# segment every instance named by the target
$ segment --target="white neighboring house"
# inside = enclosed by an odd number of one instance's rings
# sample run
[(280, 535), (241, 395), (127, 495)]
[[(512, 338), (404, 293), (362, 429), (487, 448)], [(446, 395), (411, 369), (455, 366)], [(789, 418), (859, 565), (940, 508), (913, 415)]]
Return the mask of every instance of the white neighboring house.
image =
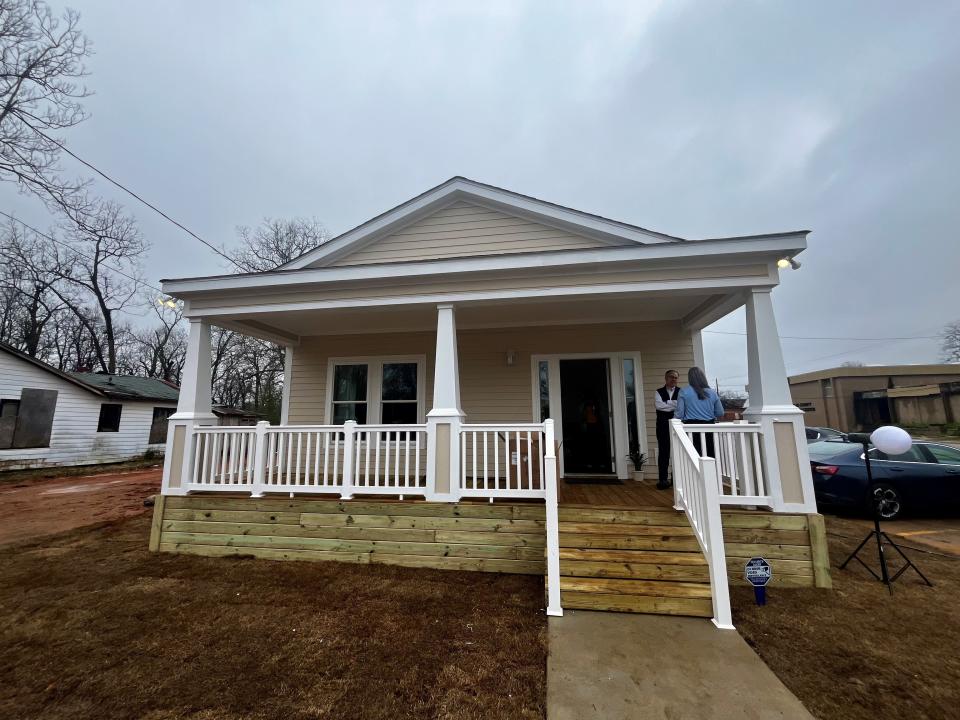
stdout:
[(161, 380), (129, 376), (88, 373), (66, 373), (0, 342), (0, 471), (51, 466), (107, 463), (128, 460), (150, 451), (164, 453), (168, 417), (175, 411), (179, 390)]

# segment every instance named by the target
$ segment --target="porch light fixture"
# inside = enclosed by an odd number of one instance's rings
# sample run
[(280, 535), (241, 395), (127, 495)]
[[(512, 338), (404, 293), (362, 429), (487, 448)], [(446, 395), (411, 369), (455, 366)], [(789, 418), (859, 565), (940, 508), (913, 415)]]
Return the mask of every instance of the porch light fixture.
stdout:
[(518, 352), (514, 350), (509, 350), (506, 354), (506, 366), (513, 366), (516, 364), (518, 357)]
[(171, 298), (157, 298), (157, 304), (164, 307), (173, 308), (178, 307), (176, 301)]
[[(861, 444), (863, 448), (863, 456), (868, 487), (872, 495), (874, 515), (874, 527), (853, 552), (839, 567), (843, 570), (854, 558), (866, 568), (874, 578), (885, 583), (892, 595), (892, 583), (911, 567), (929, 587), (933, 585), (919, 569), (888, 536), (880, 527), (881, 509), (894, 498), (887, 497), (887, 490), (881, 486), (874, 487), (870, 456), (871, 444), (878, 451), (890, 457), (905, 454), (912, 447), (912, 439), (906, 431), (896, 426), (883, 426), (876, 429), (872, 434), (862, 433), (849, 433), (846, 437), (847, 441)], [(859, 557), (859, 553), (872, 539), (876, 539), (880, 570), (879, 575)], [(900, 556), (905, 563), (891, 575), (888, 570), (884, 548), (885, 544), (893, 548)]]
[(777, 263), (778, 268), (783, 269), (791, 268), (797, 271), (802, 265), (792, 257), (785, 257), (778, 260)]

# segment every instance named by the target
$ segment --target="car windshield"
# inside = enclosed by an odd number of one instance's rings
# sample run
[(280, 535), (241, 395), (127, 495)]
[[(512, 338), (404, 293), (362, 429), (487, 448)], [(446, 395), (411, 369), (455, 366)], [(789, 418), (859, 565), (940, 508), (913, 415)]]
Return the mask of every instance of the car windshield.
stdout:
[(821, 461), (829, 459), (848, 451), (853, 448), (855, 444), (846, 442), (839, 440), (819, 440), (808, 445), (808, 452), (811, 460), (817, 461)]

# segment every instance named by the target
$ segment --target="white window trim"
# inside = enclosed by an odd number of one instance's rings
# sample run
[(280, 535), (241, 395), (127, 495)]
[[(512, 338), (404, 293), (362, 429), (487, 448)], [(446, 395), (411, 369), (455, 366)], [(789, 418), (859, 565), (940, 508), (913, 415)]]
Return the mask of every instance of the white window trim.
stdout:
[(390, 356), (370, 356), (332, 357), (328, 358), (326, 381), (326, 397), (324, 411), (324, 424), (333, 424), (333, 401), (334, 369), (336, 365), (366, 364), (368, 369), (366, 402), (367, 406), (367, 424), (374, 425), (381, 424), (382, 416), (382, 372), (384, 364), (403, 363), (417, 363), (417, 424), (424, 424), (426, 412), (426, 380), (425, 376), (426, 362), (426, 355), (392, 355)]
[[(534, 421), (539, 420), (540, 404), (539, 381), (539, 362), (548, 361), (548, 380), (551, 415), (555, 420), (555, 438), (558, 443), (562, 443), (563, 435), (560, 393), (559, 360), (564, 359), (606, 359), (610, 362), (611, 406), (613, 414), (614, 471), (619, 479), (630, 479), (628, 458), (629, 440), (623, 366), (624, 359), (632, 359), (634, 363), (637, 403), (636, 408), (640, 449), (650, 463), (646, 421), (645, 394), (640, 351), (615, 352), (538, 354), (531, 356), (532, 402), (532, 417)], [(565, 475), (563, 452), (558, 454), (560, 476)]]

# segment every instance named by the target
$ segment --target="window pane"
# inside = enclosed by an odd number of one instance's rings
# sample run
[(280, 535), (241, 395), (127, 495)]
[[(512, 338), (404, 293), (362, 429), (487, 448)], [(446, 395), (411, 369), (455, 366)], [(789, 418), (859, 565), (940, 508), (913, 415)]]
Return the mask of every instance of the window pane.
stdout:
[(946, 464), (956, 464), (960, 465), (960, 450), (940, 445), (926, 445), (927, 449), (931, 452), (939, 463)]
[(897, 455), (888, 455), (876, 449), (871, 449), (870, 454), (871, 459), (885, 460), (897, 462), (908, 462), (923, 463), (928, 462), (919, 447), (914, 445), (905, 453)]
[(627, 419), (629, 448), (631, 453), (638, 452), (639, 448), (638, 426), (637, 419), (637, 398), (634, 361), (631, 357), (623, 360), (624, 380), (624, 389), (626, 397)]
[(122, 408), (122, 404), (102, 404), (100, 410), (97, 432), (118, 432), (120, 421)]
[(175, 412), (175, 408), (167, 408), (157, 407), (153, 409), (153, 417), (147, 444), (156, 444), (165, 442), (167, 434), (168, 423), (167, 422), (170, 416)]
[(333, 409), (333, 424), (342, 424), (347, 420), (354, 420), (359, 424), (365, 424), (367, 420), (367, 407), (366, 403), (335, 403)]
[(367, 367), (364, 363), (356, 365), (336, 365), (335, 370), (333, 401), (367, 401)]
[(415, 401), (417, 397), (417, 363), (392, 363), (383, 365), (382, 390), (382, 400), (386, 401), (393, 400), (408, 400)]
[(382, 408), (382, 424), (413, 424), (417, 423), (417, 406), (416, 402), (394, 402), (392, 403), (385, 403)]
[(538, 363), (539, 383), (540, 423), (550, 418), (549, 395), (549, 365), (547, 361), (541, 361)]

